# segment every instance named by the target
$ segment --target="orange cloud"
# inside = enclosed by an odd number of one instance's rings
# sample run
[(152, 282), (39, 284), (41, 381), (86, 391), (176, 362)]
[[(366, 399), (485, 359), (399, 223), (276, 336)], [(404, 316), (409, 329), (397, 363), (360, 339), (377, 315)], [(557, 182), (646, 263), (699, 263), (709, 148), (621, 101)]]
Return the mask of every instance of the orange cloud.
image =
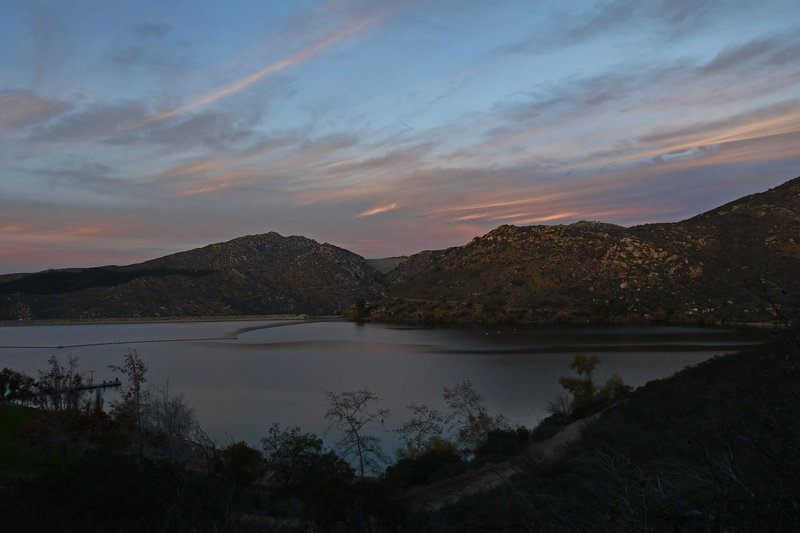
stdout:
[(0, 233), (9, 234), (14, 233), (18, 233), (22, 232), (26, 230), (26, 226), (18, 224), (8, 224), (4, 225), (0, 225)]
[(513, 223), (520, 225), (532, 224), (537, 223), (546, 222), (555, 220), (573, 218), (579, 216), (579, 214), (575, 212), (564, 212), (551, 215), (541, 216), (526, 219), (522, 220), (517, 220)]
[(377, 207), (363, 212), (355, 216), (354, 218), (358, 218), (376, 215), (382, 213), (398, 209), (400, 207), (398, 203), (392, 203), (387, 205)]
[[(548, 202), (564, 196), (564, 194), (553, 194), (555, 195), (541, 196), (533, 198), (528, 198), (513, 200), (471, 204), (450, 206), (432, 211), (425, 214), (441, 214), (459, 211), (484, 210), (493, 208), (514, 206), (536, 202)], [(468, 220), (475, 217), (468, 215), (457, 220)]]
[[(692, 134), (683, 134), (671, 139), (667, 138), (660, 142), (633, 146), (624, 154), (595, 154), (586, 160), (570, 164), (569, 168), (585, 168), (618, 164), (660, 156), (666, 156), (695, 149), (730, 146), (750, 142), (757, 143), (763, 140), (789, 134), (800, 133), (800, 111), (792, 113), (786, 113), (776, 116), (728, 127), (721, 127)], [(764, 159), (759, 154), (753, 152), (754, 161)], [(738, 162), (752, 160), (745, 158), (739, 158)], [(690, 166), (703, 163), (687, 163)]]
[(460, 217), (450, 219), (455, 222), (459, 222), (473, 220), (481, 220), (489, 218), (493, 214), (488, 212), (480, 212), (482, 213), (477, 213), (469, 215), (465, 215)]

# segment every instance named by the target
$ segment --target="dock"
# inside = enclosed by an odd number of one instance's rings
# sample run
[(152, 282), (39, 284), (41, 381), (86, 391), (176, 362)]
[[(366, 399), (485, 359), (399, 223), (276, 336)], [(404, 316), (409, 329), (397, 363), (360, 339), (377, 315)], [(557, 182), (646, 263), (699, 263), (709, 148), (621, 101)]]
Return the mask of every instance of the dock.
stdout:
[(118, 378), (114, 378), (116, 379), (112, 381), (106, 381), (104, 380), (100, 383), (89, 383), (91, 384), (81, 386), (76, 390), (86, 390), (101, 389), (111, 387), (117, 387), (121, 386), (121, 382)]

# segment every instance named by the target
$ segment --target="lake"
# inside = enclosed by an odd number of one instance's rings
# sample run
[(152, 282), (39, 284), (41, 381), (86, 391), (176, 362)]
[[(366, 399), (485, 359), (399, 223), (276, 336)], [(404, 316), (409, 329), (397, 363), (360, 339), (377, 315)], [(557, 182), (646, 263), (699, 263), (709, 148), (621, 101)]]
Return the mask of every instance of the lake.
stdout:
[(326, 390), (337, 392), (367, 387), (381, 398), (381, 406), (391, 410), (379, 432), (389, 452), (400, 444), (392, 430), (410, 418), (407, 403), (426, 403), (443, 411), (442, 389), (470, 379), (491, 414), (503, 414), (512, 425), (534, 426), (545, 415), (548, 402), (564, 392), (558, 383), (559, 376), (574, 374), (568, 367), (575, 352), (597, 353), (601, 361), (595, 372), (596, 382), (602, 383), (615, 372), (634, 388), (738, 347), (757, 343), (761, 332), (695, 328), (630, 326), (580, 327), (426, 328), (336, 321), (327, 322), (249, 321), (187, 322), (68, 325), (0, 326), (0, 365), (35, 375), (51, 356), (78, 356), (79, 370), (92, 375), (95, 382), (115, 378), (107, 365), (120, 363), (123, 354), (135, 349), (148, 368), (148, 383), (164, 386), (168, 381), (170, 393), (182, 393), (204, 429), (222, 445), (241, 440), (257, 446), (272, 422), (298, 426), (321, 435), (330, 446), (337, 436), (325, 433)]

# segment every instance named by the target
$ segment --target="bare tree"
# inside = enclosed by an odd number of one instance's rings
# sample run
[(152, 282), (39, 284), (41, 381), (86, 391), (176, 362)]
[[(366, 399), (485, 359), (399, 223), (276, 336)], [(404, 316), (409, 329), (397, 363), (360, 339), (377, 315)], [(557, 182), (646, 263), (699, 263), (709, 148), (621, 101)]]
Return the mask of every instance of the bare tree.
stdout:
[(565, 395), (558, 395), (546, 405), (546, 412), (550, 415), (554, 415), (560, 423), (565, 423), (570, 420), (572, 413), (571, 401), (569, 397)]
[(86, 383), (82, 375), (77, 371), (78, 363), (77, 357), (69, 356), (67, 364), (63, 366), (54, 355), (48, 359), (48, 371), (39, 371), (39, 378), (35, 384), (37, 390), (36, 397), (36, 403), (45, 410), (53, 412), (78, 412), (81, 407), (81, 401), (85, 393), (85, 387)]
[(444, 387), (443, 396), (451, 411), (445, 421), (452, 424), (451, 428), (457, 428), (457, 440), (461, 445), (463, 450), (468, 454), (474, 451), (479, 445), (485, 441), (489, 432), (506, 426), (505, 421), (502, 415), (493, 417), (489, 415), (483, 404), (483, 397), (475, 391), (470, 380), (466, 380), (450, 388)]
[(169, 395), (169, 383), (165, 387), (156, 389), (152, 397), (148, 411), (148, 417), (153, 430), (164, 438), (165, 451), (171, 460), (177, 460), (183, 457), (187, 441), (196, 424), (194, 413), (194, 409), (185, 402), (183, 394)]
[(368, 433), (370, 427), (379, 422), (383, 422), (389, 411), (387, 409), (377, 408), (372, 405), (380, 399), (374, 393), (365, 388), (357, 391), (347, 391), (339, 393), (326, 392), (329, 404), (325, 418), (331, 422), (330, 428), (335, 428), (343, 432), (344, 436), (336, 445), (341, 455), (345, 460), (357, 462), (359, 474), (362, 478), (367, 471), (380, 472), (383, 463), (387, 462), (387, 458), (380, 445), (380, 437)]
[(418, 404), (412, 403), (405, 406), (413, 412), (413, 417), (399, 428), (395, 430), (403, 439), (406, 444), (406, 450), (402, 450), (402, 455), (406, 455), (412, 459), (424, 452), (429, 442), (435, 437), (439, 437), (443, 431), (444, 418), (439, 411), (424, 404)]
[(148, 391), (143, 387), (146, 380), (147, 367), (138, 355), (135, 349), (123, 355), (123, 365), (109, 365), (110, 370), (123, 374), (127, 380), (127, 384), (123, 387), (121, 395), (122, 401), (111, 407), (123, 416), (130, 417), (136, 429), (137, 443), (140, 449), (143, 443), (146, 411), (149, 399)]
[(35, 417), (25, 438), (35, 445), (58, 450), (64, 465), (69, 449), (81, 440), (83, 414), (89, 413), (89, 404), (82, 402), (87, 382), (77, 370), (77, 357), (69, 356), (66, 366), (62, 365), (54, 355), (48, 359), (49, 368), (45, 371), (38, 371), (39, 377), (34, 383), (33, 401), (42, 409), (42, 416)]

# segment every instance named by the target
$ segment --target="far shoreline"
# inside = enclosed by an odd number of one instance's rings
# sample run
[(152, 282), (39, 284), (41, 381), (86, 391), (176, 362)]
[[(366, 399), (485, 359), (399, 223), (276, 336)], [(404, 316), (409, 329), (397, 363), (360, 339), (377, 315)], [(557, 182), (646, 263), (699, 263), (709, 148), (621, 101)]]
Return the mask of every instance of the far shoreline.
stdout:
[(190, 322), (188, 323), (207, 322), (228, 322), (251, 321), (306, 321), (311, 322), (334, 321), (342, 321), (347, 320), (339, 316), (314, 316), (306, 314), (280, 314), (278, 315), (243, 315), (221, 316), (165, 317), (139, 317), (117, 318), (88, 318), (84, 319), (68, 318), (20, 320), (8, 320), (0, 321), (0, 326), (29, 326), (82, 325), (145, 324)]
[(0, 327), (27, 326), (144, 324), (173, 323), (234, 322), (280, 321), (287, 322), (349, 322), (412, 326), (419, 327), (482, 327), (571, 326), (655, 326), (721, 329), (752, 329), (761, 330), (785, 327), (780, 321), (750, 320), (742, 320), (732, 319), (701, 323), (689, 321), (644, 321), (633, 322), (625, 320), (590, 320), (516, 321), (512, 323), (499, 323), (495, 322), (446, 320), (438, 322), (428, 322), (423, 320), (403, 319), (388, 320), (384, 319), (356, 318), (338, 315), (312, 315), (301, 313), (295, 314), (243, 315), (209, 316), (132, 317), (114, 318), (66, 318), (19, 320), (0, 320)]

